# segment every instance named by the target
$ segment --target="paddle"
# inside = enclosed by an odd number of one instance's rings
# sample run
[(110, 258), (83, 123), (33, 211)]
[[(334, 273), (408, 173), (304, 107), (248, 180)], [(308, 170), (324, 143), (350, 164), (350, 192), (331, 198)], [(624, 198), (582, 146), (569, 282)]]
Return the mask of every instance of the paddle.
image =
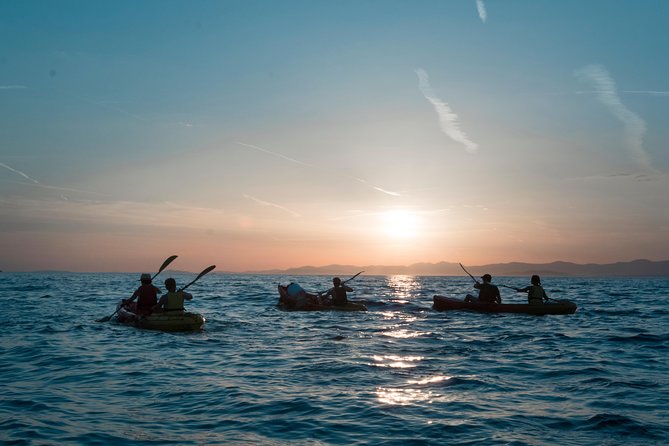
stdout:
[(192, 281), (183, 287), (179, 289), (179, 291), (183, 291), (184, 290), (193, 284), (202, 277), (211, 271), (216, 268), (216, 265), (211, 265), (205, 269)]
[[(359, 272), (350, 278), (346, 280), (341, 283), (342, 285), (354, 279), (362, 273), (365, 271), (361, 271)], [(327, 293), (331, 291), (334, 288), (331, 288), (325, 291), (316, 293), (319, 295), (319, 296)]]
[[(156, 274), (152, 277), (152, 281), (156, 277), (173, 261), (178, 257), (177, 255), (173, 255), (173, 256), (168, 257), (163, 263)], [(108, 321), (119, 311), (120, 307), (113, 312), (110, 316), (104, 317), (96, 321), (97, 322), (104, 322)]]
[[(520, 292), (521, 290), (521, 289), (514, 287), (509, 286), (501, 284), (499, 286), (515, 290), (515, 291)], [(546, 295), (546, 299), (551, 301), (559, 303), (561, 301), (559, 300), (553, 299), (547, 296)]]
[(459, 264), (464, 271), (470, 276), (475, 283), (479, 283), (478, 282), (465, 268), (460, 262)]
[[(178, 292), (185, 290), (187, 288), (193, 284), (203, 276), (210, 272), (211, 271), (216, 268), (216, 265), (211, 265), (203, 270), (196, 278), (189, 283), (183, 287), (179, 288)], [(152, 313), (141, 315), (140, 320), (142, 320), (146, 318), (152, 314)]]

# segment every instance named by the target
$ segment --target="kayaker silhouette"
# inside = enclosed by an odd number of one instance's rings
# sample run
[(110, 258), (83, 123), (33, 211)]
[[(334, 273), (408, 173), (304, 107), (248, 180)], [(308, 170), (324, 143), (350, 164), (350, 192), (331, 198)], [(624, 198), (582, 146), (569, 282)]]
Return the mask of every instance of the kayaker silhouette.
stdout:
[(347, 296), (347, 292), (351, 292), (354, 290), (343, 283), (339, 277), (334, 277), (332, 280), (334, 287), (329, 290), (322, 298), (327, 298), (332, 295), (331, 305), (336, 306), (346, 306), (348, 302)]
[(550, 299), (546, 294), (545, 291), (541, 285), (541, 281), (540, 276), (536, 275), (532, 275), (531, 280), (531, 285), (523, 288), (516, 288), (516, 291), (521, 292), (526, 292), (527, 294), (529, 304), (542, 304)]
[(500, 292), (497, 286), (492, 284), (492, 276), (489, 274), (484, 274), (481, 278), (484, 282), (479, 284), (478, 280), (474, 285), (474, 288), (478, 289), (479, 293), (478, 297), (475, 297), (469, 293), (465, 298), (465, 302), (475, 302), (488, 304), (491, 303), (495, 303), (499, 304), (502, 302)]
[(173, 313), (184, 312), (184, 300), (192, 300), (193, 296), (189, 293), (182, 290), (177, 291), (176, 286), (176, 282), (174, 278), (169, 278), (164, 281), (167, 293), (162, 296), (155, 307), (154, 307), (156, 311), (163, 311)]
[(138, 315), (141, 316), (150, 314), (153, 310), (153, 308), (158, 302), (157, 296), (161, 293), (160, 289), (152, 284), (152, 278), (150, 274), (146, 273), (140, 275), (141, 286), (136, 289), (131, 298), (123, 303), (129, 308), (133, 308), (129, 306), (136, 298), (137, 300), (136, 308), (134, 312)]

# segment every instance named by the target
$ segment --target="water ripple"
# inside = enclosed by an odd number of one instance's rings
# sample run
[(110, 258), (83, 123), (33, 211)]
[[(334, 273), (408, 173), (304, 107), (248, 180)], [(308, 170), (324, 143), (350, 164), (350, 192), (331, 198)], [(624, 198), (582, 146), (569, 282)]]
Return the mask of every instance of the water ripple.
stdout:
[[(669, 312), (653, 304), (659, 290), (669, 291), (669, 280), (544, 278), (549, 294), (577, 301), (579, 309), (575, 315), (538, 317), (506, 314), (440, 313), (431, 310), (432, 294), (462, 295), (472, 291), (469, 278), (396, 276), (388, 277), (358, 276), (351, 297), (366, 303), (368, 313), (289, 313), (276, 310), (276, 284), (298, 279), (307, 289), (321, 289), (329, 285), (329, 277), (234, 276), (211, 274), (191, 288), (195, 297), (189, 307), (207, 316), (206, 330), (194, 333), (165, 333), (135, 329), (114, 322), (98, 323), (94, 320), (113, 312), (116, 300), (127, 295), (136, 282), (135, 274), (4, 274), (0, 289), (6, 297), (0, 339), (0, 432), (2, 444), (283, 445), (432, 445), (663, 445), (669, 443), (667, 356)], [(179, 284), (192, 279), (192, 275), (175, 273)], [(504, 295), (509, 302), (518, 296)]]

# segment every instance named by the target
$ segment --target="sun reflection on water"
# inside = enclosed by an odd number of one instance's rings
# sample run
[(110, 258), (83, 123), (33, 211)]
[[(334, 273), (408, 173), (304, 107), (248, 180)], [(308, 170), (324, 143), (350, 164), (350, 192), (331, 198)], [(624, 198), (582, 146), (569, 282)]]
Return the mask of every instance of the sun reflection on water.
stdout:
[(399, 302), (406, 303), (418, 294), (420, 293), (421, 285), (415, 276), (405, 275), (394, 275), (386, 278), (386, 285), (391, 291), (392, 300), (395, 302)]
[(406, 368), (412, 368), (418, 366), (415, 363), (420, 361), (424, 358), (420, 356), (405, 356), (389, 355), (379, 356), (377, 355), (372, 357), (376, 363), (372, 364), (377, 367)]
[(414, 404), (426, 402), (431, 403), (436, 399), (440, 399), (441, 394), (429, 389), (421, 388), (418, 386), (425, 386), (450, 380), (451, 376), (443, 376), (439, 375), (416, 380), (408, 380), (407, 383), (413, 386), (404, 388), (394, 387), (378, 387), (375, 392), (379, 402), (383, 404), (404, 406)]

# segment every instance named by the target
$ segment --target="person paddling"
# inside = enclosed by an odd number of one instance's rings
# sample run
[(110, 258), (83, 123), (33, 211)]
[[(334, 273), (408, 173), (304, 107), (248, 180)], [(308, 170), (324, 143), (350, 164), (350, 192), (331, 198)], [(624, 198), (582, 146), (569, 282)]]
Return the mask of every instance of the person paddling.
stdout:
[(169, 278), (164, 281), (167, 293), (162, 296), (154, 308), (155, 311), (162, 311), (174, 314), (179, 314), (184, 312), (184, 300), (192, 300), (193, 296), (189, 293), (182, 290), (177, 291), (176, 286), (176, 282), (174, 278)]
[(532, 275), (531, 280), (531, 285), (523, 288), (516, 288), (516, 291), (521, 292), (526, 292), (528, 297), (528, 304), (542, 304), (548, 301), (549, 297), (547, 296), (545, 291), (541, 285), (541, 281), (539, 275)]
[(489, 274), (485, 274), (480, 278), (484, 281), (480, 284), (477, 280), (473, 288), (479, 289), (479, 294), (477, 298), (469, 294), (465, 297), (465, 302), (470, 302), (487, 303), (485, 304), (494, 303), (501, 304), (501, 297), (499, 289), (497, 286), (492, 284), (492, 276)]
[(333, 283), (334, 287), (329, 290), (322, 298), (326, 298), (332, 295), (331, 305), (336, 306), (346, 306), (348, 302), (347, 296), (347, 292), (352, 292), (353, 289), (342, 283), (340, 277), (333, 277)]
[(150, 314), (157, 303), (157, 296), (161, 293), (160, 289), (152, 284), (152, 278), (150, 274), (144, 273), (140, 277), (141, 285), (134, 292), (130, 299), (124, 301), (124, 305), (128, 308), (132, 308), (131, 305), (134, 300), (137, 299), (136, 307), (134, 313), (141, 316)]

